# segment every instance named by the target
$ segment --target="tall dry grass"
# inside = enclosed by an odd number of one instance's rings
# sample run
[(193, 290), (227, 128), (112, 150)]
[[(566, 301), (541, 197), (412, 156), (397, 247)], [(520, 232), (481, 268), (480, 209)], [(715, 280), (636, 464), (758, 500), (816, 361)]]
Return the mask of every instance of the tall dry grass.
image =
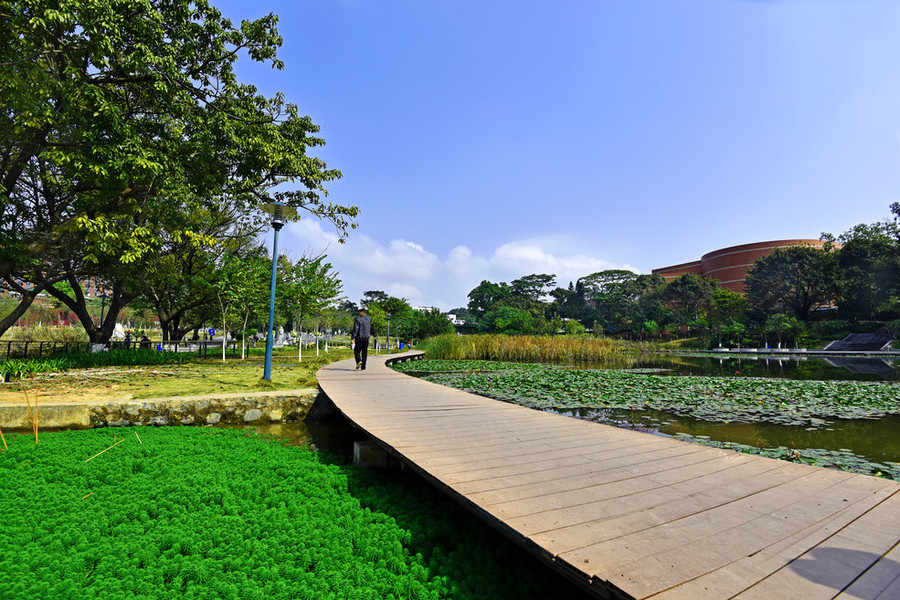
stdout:
[(574, 337), (512, 336), (496, 334), (485, 334), (461, 336), (449, 334), (429, 339), (423, 346), (428, 358), (450, 360), (492, 360), (496, 361), (587, 365), (611, 368), (624, 368), (633, 365), (641, 349), (626, 342), (601, 338)]

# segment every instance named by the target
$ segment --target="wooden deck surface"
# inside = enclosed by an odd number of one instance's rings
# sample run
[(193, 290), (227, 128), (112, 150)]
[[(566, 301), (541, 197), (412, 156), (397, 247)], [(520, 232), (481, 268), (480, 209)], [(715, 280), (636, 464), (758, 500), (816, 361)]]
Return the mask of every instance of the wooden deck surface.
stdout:
[(573, 579), (586, 585), (601, 597), (665, 600), (722, 599), (900, 599), (900, 482), (741, 454), (536, 411), (425, 382), (388, 369), (383, 356), (370, 356), (367, 371), (355, 371), (353, 361), (334, 362), (317, 372), (320, 388), (351, 422), (468, 508)]

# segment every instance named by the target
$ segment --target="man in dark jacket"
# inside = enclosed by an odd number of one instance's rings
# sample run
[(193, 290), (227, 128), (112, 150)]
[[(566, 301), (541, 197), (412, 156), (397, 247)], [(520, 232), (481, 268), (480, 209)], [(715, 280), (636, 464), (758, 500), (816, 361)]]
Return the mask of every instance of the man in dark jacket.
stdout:
[(371, 331), (371, 319), (366, 313), (366, 308), (360, 308), (359, 314), (354, 321), (351, 337), (354, 341), (354, 352), (357, 370), (366, 370), (367, 353)]

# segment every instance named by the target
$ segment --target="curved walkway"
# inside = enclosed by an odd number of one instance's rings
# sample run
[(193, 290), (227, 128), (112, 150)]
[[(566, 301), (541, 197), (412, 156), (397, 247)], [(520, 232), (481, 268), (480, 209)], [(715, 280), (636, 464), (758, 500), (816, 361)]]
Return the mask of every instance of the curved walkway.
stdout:
[[(434, 484), (519, 543), (601, 597), (671, 599), (733, 598), (750, 599), (900, 599), (900, 483), (722, 450), (532, 410), (426, 382), (388, 369), (384, 356), (370, 356), (367, 372), (355, 371), (353, 361), (341, 361), (322, 368), (317, 375), (322, 390), (351, 422)], [(391, 356), (391, 361), (422, 357), (421, 351)]]

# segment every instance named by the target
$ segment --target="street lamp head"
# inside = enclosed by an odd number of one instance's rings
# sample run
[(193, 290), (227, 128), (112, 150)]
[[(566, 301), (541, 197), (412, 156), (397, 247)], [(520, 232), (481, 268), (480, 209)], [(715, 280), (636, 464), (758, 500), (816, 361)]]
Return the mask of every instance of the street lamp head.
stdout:
[(297, 214), (295, 207), (279, 202), (268, 203), (260, 207), (264, 212), (272, 216), (272, 226), (277, 230), (281, 228), (287, 219)]

